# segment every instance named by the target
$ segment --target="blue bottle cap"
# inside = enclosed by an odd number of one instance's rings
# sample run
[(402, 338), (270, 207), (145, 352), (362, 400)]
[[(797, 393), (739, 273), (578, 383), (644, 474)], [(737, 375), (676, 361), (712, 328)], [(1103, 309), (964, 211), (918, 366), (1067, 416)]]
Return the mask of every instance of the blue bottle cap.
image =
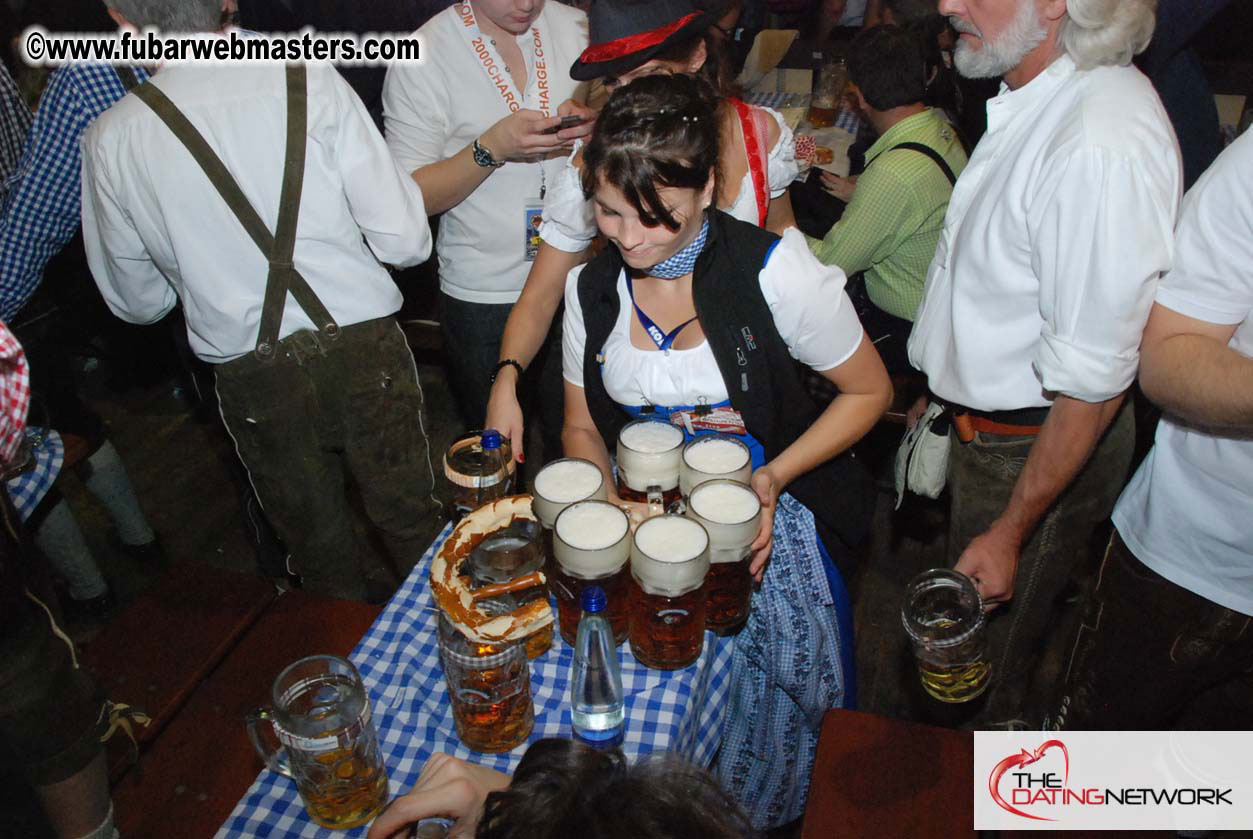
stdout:
[(499, 431), (492, 429), (484, 430), (481, 436), (481, 447), (485, 450), (495, 450), (500, 448), (502, 444), (502, 437)]
[(585, 588), (582, 593), (581, 604), (583, 611), (589, 613), (597, 613), (602, 612), (605, 608), (607, 603), (607, 599), (604, 591), (601, 587), (593, 585)]

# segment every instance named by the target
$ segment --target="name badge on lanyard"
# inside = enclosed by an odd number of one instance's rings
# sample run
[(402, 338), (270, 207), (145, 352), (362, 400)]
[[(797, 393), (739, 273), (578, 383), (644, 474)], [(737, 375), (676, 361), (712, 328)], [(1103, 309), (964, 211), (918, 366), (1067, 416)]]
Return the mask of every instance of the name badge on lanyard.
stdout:
[[(478, 25), (470, 2), (461, 2), (457, 6), (464, 38), (510, 113), (514, 113), (529, 105), (547, 119), (551, 114), (551, 102), (543, 35), (537, 21), (530, 31), (533, 50), (528, 67), (527, 91), (534, 91), (534, 101), (528, 103), (525, 91), (518, 91), (491, 39), (484, 36)], [(539, 229), (542, 223), (543, 200), (546, 189), (543, 180), (543, 160), (538, 160), (541, 178), (539, 197), (526, 200), (522, 212), (523, 256), (525, 261), (534, 261), (540, 245)]]

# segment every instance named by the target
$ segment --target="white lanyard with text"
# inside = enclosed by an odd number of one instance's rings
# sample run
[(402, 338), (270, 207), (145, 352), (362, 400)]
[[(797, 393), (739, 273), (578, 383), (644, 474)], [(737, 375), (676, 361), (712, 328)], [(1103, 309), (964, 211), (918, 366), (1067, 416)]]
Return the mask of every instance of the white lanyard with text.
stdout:
[[(484, 36), (478, 25), (469, 2), (460, 2), (456, 9), (463, 25), (461, 29), (468, 45), (511, 113), (518, 111), (525, 106), (525, 94), (518, 91), (491, 39)], [(537, 21), (531, 28), (533, 47), (533, 59), (528, 68), (527, 89), (534, 87), (537, 97), (535, 108), (546, 118), (552, 114), (545, 52), (543, 45), (543, 37)]]

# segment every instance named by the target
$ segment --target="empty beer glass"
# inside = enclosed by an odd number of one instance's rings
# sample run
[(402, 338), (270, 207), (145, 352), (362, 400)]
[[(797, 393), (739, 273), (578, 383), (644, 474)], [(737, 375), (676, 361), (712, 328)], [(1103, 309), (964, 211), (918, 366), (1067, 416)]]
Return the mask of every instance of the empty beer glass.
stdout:
[(626, 424), (619, 433), (617, 443), (618, 495), (625, 500), (649, 504), (651, 514), (663, 513), (679, 496), (679, 473), (684, 435), (680, 429), (666, 422), (654, 420), (637, 420)]
[(752, 587), (750, 548), (761, 526), (761, 503), (755, 492), (748, 485), (729, 479), (715, 479), (697, 485), (688, 497), (687, 515), (699, 522), (707, 531), (709, 538), (710, 569), (706, 578), (706, 628), (718, 633), (723, 633), (738, 627), (747, 619), (751, 605)]
[(985, 620), (982, 600), (973, 582), (966, 575), (947, 569), (932, 569), (915, 577), (908, 586), (902, 613), (902, 622), (911, 642), (923, 687), (932, 697), (946, 703), (962, 703), (978, 697), (988, 686), (991, 667), (986, 658)]
[(619, 507), (602, 500), (587, 500), (570, 505), (558, 516), (554, 534), (555, 568), (549, 583), (558, 605), (558, 628), (564, 640), (573, 646), (581, 613), (582, 590), (592, 583), (603, 588), (607, 599), (606, 610), (617, 644), (627, 637), (627, 615), (630, 593), (630, 577), (628, 563), (630, 555), (629, 517)]
[(562, 458), (548, 463), (535, 476), (532, 494), (532, 510), (544, 529), (545, 573), (551, 578), (555, 570), (553, 530), (558, 515), (572, 503), (588, 499), (607, 500), (608, 490), (602, 471), (593, 462), (579, 458)]
[(752, 472), (751, 454), (746, 444), (730, 435), (715, 434), (696, 437), (687, 443), (683, 449), (680, 468), (680, 490), (683, 498), (689, 498), (693, 488), (700, 483), (719, 478), (728, 478), (745, 484), (749, 482)]
[(528, 661), (524, 645), (520, 642), (493, 644), (479, 643), (464, 636), (445, 615), (441, 614), (439, 632), (441, 660), (448, 687), (456, 730), (462, 743), (476, 752), (493, 753), (508, 751), (526, 740), (534, 726), (534, 711), (531, 693)]
[(709, 538), (704, 528), (694, 519), (676, 515), (664, 515), (647, 519), (637, 527), (633, 540), (630, 565), (633, 581), (628, 630), (633, 654), (642, 664), (657, 669), (677, 669), (693, 663), (701, 654), (705, 625), (705, 578), (709, 568)]
[[(312, 821), (331, 829), (345, 829), (368, 823), (387, 802), (388, 782), (371, 717), (368, 696), (355, 667), (344, 659), (327, 654), (300, 659), (283, 670), (272, 685), (272, 706), (252, 712), (246, 720), (250, 738), (269, 769), (294, 779)], [(273, 750), (263, 737), (262, 723), (269, 723), (280, 746)]]

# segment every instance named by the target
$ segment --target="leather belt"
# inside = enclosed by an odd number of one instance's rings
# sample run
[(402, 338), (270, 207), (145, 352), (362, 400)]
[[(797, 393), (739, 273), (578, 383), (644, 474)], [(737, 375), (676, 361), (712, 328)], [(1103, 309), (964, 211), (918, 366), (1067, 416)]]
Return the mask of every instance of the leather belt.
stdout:
[(1000, 436), (1033, 436), (1039, 433), (1050, 408), (1044, 407), (1002, 411), (979, 411), (961, 406), (949, 406), (954, 415), (953, 424), (959, 439), (962, 443), (971, 442), (976, 432)]

